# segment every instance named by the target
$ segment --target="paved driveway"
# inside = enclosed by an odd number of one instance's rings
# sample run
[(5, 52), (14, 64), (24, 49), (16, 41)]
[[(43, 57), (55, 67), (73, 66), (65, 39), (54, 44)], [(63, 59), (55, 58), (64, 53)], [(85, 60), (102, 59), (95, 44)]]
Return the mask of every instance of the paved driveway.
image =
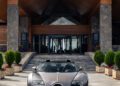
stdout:
[[(110, 77), (107, 76), (103, 74), (92, 73), (88, 73), (89, 77), (89, 82), (90, 80), (89, 85), (90, 86), (120, 86), (120, 81), (119, 80), (115, 80)], [(27, 75), (30, 73), (28, 72), (23, 72), (25, 73), (15, 74), (15, 76), (8, 77), (7, 76), (5, 80), (0, 81), (0, 86), (27, 86)]]
[(18, 73), (13, 76), (6, 76), (4, 80), (0, 80), (0, 86), (27, 86), (27, 77), (29, 73), (30, 72), (24, 72), (22, 73)]
[(89, 77), (89, 82), (90, 80), (89, 86), (120, 86), (120, 80), (116, 80), (111, 77), (107, 76), (103, 74), (93, 73), (88, 73)]

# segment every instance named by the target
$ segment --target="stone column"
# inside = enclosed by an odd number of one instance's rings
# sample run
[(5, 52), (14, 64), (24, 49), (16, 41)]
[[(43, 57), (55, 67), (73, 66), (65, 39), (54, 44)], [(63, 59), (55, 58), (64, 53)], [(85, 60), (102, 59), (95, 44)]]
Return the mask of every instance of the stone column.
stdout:
[(9, 50), (10, 49), (14, 49), (12, 50), (18, 51), (19, 49), (19, 11), (18, 0), (8, 0), (8, 2), (7, 6), (8, 4), (7, 9), (7, 31), (8, 29), (7, 34), (7, 49)]
[(112, 49), (112, 0), (101, 0), (100, 3), (100, 45), (101, 51), (106, 52), (111, 49)]

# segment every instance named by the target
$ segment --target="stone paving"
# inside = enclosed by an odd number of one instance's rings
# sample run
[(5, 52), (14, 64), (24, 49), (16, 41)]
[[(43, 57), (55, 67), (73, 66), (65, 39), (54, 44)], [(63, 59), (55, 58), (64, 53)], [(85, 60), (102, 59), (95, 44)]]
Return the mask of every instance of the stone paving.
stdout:
[(111, 77), (104, 75), (106, 74), (93, 73), (88, 73), (89, 79), (89, 86), (120, 86), (120, 80), (116, 80)]
[[(89, 78), (89, 86), (120, 86), (120, 80), (115, 80), (110, 77), (103, 74), (95, 73), (93, 70), (94, 70), (94, 66), (95, 66), (91, 59), (89, 57), (85, 56), (77, 56), (79, 55), (75, 56), (74, 54), (74, 60), (77, 62), (81, 61), (80, 62), (80, 65), (83, 65), (85, 68), (85, 69), (88, 68), (92, 68), (92, 70), (87, 70), (86, 70), (88, 74)], [(30, 61), (25, 70), (21, 73), (16, 73), (15, 76), (6, 76), (4, 80), (0, 80), (0, 86), (27, 86), (27, 77), (28, 75), (31, 71), (32, 70), (31, 67), (35, 65), (33, 64), (38, 64), (39, 62), (40, 57), (42, 62), (43, 61), (46, 59), (48, 59), (48, 56), (47, 55), (42, 55), (40, 56), (38, 55)], [(66, 58), (68, 58), (70, 59), (71, 57), (73, 60), (73, 55), (68, 57), (66, 55)], [(61, 58), (65, 59), (63, 58), (65, 58), (65, 56), (64, 54)], [(54, 57), (54, 61), (56, 56), (55, 55), (51, 56)], [(58, 60), (58, 57), (60, 58), (60, 55), (59, 57), (58, 55), (57, 58)], [(91, 65), (93, 66), (88, 66), (87, 65)], [(44, 58), (42, 57), (44, 56)], [(87, 66), (86, 68), (85, 66), (86, 66)], [(87, 64), (88, 63), (90, 64)]]
[(29, 73), (30, 72), (24, 72), (20, 73), (16, 73), (14, 76), (5, 76), (5, 79), (4, 80), (0, 80), (0, 86), (27, 86), (27, 77)]

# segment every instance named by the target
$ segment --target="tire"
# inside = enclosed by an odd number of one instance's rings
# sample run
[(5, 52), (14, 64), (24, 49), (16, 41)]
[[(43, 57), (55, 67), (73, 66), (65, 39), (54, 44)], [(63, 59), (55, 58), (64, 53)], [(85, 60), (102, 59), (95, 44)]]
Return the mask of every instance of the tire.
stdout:
[(88, 81), (87, 83), (83, 86), (88, 86)]

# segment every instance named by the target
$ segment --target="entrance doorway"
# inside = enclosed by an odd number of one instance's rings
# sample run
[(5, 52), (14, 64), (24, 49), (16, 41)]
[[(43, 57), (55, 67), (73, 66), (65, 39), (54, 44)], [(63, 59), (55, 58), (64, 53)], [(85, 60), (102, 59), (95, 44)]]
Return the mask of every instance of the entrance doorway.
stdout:
[(84, 54), (84, 51), (85, 53), (88, 49), (88, 36), (86, 35), (71, 35), (73, 36), (69, 35), (34, 35), (33, 38), (33, 50), (36, 52), (41, 53), (56, 54)]
[(71, 36), (66, 36), (60, 35), (62, 36), (49, 36), (50, 44), (49, 42), (50, 46), (49, 44), (50, 53), (55, 53), (60, 54), (67, 53), (71, 53), (71, 47), (72, 49), (71, 41), (72, 43), (71, 38)]

